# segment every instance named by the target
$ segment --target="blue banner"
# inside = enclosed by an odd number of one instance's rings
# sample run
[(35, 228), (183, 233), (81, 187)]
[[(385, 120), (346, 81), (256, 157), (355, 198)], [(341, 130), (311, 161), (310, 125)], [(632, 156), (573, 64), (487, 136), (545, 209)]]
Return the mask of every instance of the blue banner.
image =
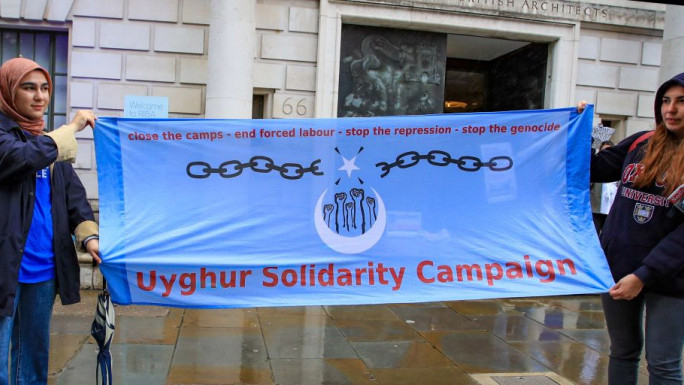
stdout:
[(397, 303), (605, 292), (613, 282), (592, 223), (588, 189), (593, 107), (578, 115), (575, 108), (511, 112), (390, 117), (289, 120), (220, 120), (99, 118), (94, 129), (99, 183), (102, 269), (115, 302), (186, 307), (233, 307)]

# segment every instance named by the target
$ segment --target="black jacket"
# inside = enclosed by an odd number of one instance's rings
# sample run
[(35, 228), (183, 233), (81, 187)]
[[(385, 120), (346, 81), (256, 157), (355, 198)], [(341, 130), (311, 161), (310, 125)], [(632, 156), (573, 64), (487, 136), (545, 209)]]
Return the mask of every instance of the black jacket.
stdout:
[(71, 165), (64, 162), (53, 163), (58, 157), (58, 148), (56, 142), (48, 136), (33, 136), (24, 134), (17, 124), (5, 115), (0, 114), (0, 316), (12, 316), (19, 269), (26, 240), (32, 219), (35, 198), (36, 172), (52, 164), (51, 177), (51, 196), (54, 237), (53, 241), (57, 289), (63, 304), (72, 304), (80, 301), (79, 265), (72, 235), (78, 226), (87, 221), (94, 221), (93, 212), (86, 198), (86, 192)]
[(663, 187), (655, 185), (640, 189), (633, 188), (634, 174), (643, 157), (643, 149), (648, 140), (638, 143), (634, 149), (630, 151), (630, 146), (646, 132), (640, 132), (627, 138), (615, 146), (601, 151), (592, 156), (591, 169), (591, 182), (601, 182), (620, 181), (616, 197), (600, 236), (601, 244), (606, 255), (613, 277), (617, 281), (632, 272), (643, 281), (647, 290), (684, 299), (684, 214), (674, 209), (663, 194)]

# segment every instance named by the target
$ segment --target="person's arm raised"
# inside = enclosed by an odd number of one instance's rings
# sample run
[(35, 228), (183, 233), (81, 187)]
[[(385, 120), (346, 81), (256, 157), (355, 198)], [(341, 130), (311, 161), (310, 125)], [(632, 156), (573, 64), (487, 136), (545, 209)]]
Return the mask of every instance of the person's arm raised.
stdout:
[(63, 161), (74, 162), (76, 157), (77, 149), (77, 142), (75, 137), (75, 133), (81, 131), (87, 126), (94, 127), (96, 118), (93, 112), (89, 110), (78, 110), (71, 122), (45, 135), (53, 139), (57, 146), (58, 152), (58, 156), (57, 161)]

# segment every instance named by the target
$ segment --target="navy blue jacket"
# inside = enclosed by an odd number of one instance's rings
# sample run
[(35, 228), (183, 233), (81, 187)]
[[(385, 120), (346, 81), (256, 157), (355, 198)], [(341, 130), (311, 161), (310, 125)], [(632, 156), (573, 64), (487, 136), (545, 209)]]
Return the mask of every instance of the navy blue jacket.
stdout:
[(591, 170), (591, 182), (620, 181), (615, 200), (600, 236), (601, 244), (606, 255), (613, 277), (617, 281), (632, 272), (644, 282), (646, 290), (684, 299), (684, 214), (673, 209), (663, 194), (664, 187), (655, 185), (640, 189), (633, 188), (633, 183), (637, 167), (644, 167), (640, 163), (643, 157), (643, 149), (648, 140), (641, 141), (631, 152), (629, 147), (646, 132), (640, 132), (627, 138), (615, 146), (601, 151), (597, 154), (592, 155)]
[[(4, 115), (0, 113), (0, 316), (12, 316), (19, 269), (33, 214), (36, 183), (36, 172), (52, 164), (58, 157), (57, 145), (52, 138), (45, 136), (32, 136), (23, 133), (16, 123)], [(77, 226), (85, 221), (94, 221), (94, 216), (86, 197), (86, 192), (71, 165), (64, 162), (55, 162), (51, 172), (52, 210), (54, 236), (53, 240), (57, 289), (63, 304), (72, 304), (80, 301), (80, 283), (79, 266), (72, 236)]]

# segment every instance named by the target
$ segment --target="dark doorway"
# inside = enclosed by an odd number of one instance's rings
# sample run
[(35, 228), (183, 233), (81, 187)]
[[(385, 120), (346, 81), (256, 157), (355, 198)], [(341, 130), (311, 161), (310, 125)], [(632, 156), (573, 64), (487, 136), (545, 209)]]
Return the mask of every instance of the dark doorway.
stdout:
[(489, 62), (474, 60), (448, 58), (447, 63), (445, 86), (445, 105), (444, 112), (450, 113), (459, 112), (476, 112), (489, 110), (488, 101), (489, 78), (490, 67)]
[(493, 60), (489, 76), (489, 92), (490, 96), (489, 105), (492, 111), (539, 109), (544, 108), (544, 97), (548, 50), (548, 44), (532, 43), (517, 50)]
[[(548, 53), (548, 44), (523, 42), (512, 42), (523, 46), (493, 58), (481, 59), (457, 58), (451, 57), (447, 60), (445, 86), (445, 100), (444, 113), (540, 109), (544, 108), (545, 84)], [(470, 50), (476, 51), (478, 46), (471, 46)], [(463, 56), (468, 57), (467, 52)]]

